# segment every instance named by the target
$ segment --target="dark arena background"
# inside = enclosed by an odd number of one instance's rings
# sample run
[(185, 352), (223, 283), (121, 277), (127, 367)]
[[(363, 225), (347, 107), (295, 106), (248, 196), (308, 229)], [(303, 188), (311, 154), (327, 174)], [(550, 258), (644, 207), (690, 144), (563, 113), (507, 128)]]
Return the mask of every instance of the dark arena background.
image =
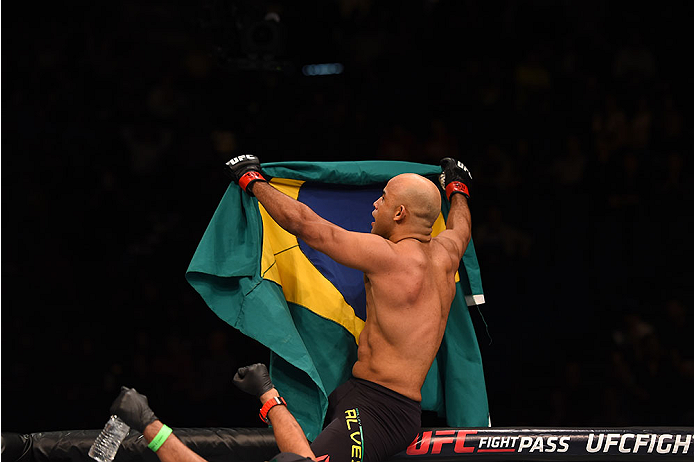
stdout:
[[(474, 175), (473, 233), (487, 303), (471, 311), (484, 362), (492, 426), (509, 428), (622, 427), (685, 427), (694, 425), (693, 207), (691, 2), (373, 0), (144, 2), (122, 0), (87, 4), (19, 2), (2, 19), (2, 431), (21, 434), (102, 428), (121, 384), (146, 394), (156, 414), (174, 428), (261, 428), (256, 402), (230, 385), (237, 367), (269, 359), (269, 351), (218, 319), (183, 277), (189, 261), (229, 182), (223, 173), (224, 162), (237, 153), (254, 152), (263, 162), (389, 159), (435, 164), (446, 155), (464, 160)], [(425, 427), (446, 427), (446, 422), (425, 412)]]

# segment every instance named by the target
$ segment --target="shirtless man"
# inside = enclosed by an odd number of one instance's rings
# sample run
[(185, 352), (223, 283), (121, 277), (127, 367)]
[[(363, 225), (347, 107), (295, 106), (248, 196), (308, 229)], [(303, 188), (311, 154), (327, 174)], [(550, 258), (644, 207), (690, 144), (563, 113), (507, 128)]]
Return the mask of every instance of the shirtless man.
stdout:
[(331, 462), (379, 462), (405, 449), (414, 439), (421, 427), (421, 388), (440, 345), (456, 289), (455, 274), (470, 239), (471, 231), (470, 211), (467, 204), (471, 176), (464, 164), (449, 158), (441, 160), (443, 171), (440, 179), (451, 206), (445, 230), (432, 238), (432, 227), (441, 210), (439, 189), (430, 180), (415, 174), (399, 174), (387, 183), (380, 198), (375, 201), (371, 233), (350, 232), (324, 219), (304, 204), (287, 196), (270, 185), (262, 175), (259, 160), (250, 154), (230, 159), (226, 166), (235, 181), (248, 193), (255, 196), (278, 224), (316, 250), (323, 252), (337, 262), (364, 272), (367, 318), (359, 338), (358, 359), (352, 369), (352, 378), (331, 393), (325, 428), (310, 446), (318, 461), (329, 455)]

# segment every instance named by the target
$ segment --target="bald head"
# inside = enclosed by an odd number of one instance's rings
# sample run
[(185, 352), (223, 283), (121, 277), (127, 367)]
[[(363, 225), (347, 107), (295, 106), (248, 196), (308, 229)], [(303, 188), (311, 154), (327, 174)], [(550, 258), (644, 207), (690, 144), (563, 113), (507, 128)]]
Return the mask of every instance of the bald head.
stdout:
[(427, 226), (431, 227), (439, 215), (441, 208), (441, 199), (439, 191), (435, 184), (426, 178), (420, 175), (412, 173), (405, 173), (392, 178), (388, 183), (393, 189), (398, 202), (402, 203), (415, 219), (420, 220)]

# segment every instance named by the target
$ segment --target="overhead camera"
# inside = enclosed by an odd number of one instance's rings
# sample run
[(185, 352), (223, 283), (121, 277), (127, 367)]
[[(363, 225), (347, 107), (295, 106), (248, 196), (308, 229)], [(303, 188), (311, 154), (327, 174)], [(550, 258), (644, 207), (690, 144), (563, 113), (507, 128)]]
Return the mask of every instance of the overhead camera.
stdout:
[(295, 66), (285, 58), (287, 34), (286, 25), (281, 19), (279, 13), (267, 8), (263, 1), (249, 0), (240, 0), (228, 2), (227, 0), (207, 0), (199, 23), (209, 39), (221, 66), (232, 71), (254, 70), (294, 74)]
[(267, 14), (263, 20), (255, 22), (246, 27), (243, 36), (243, 41), (242, 48), (245, 54), (251, 57), (255, 56), (267, 58), (274, 58), (282, 55), (284, 51), (286, 36), (284, 26), (281, 22), (278, 13), (271, 12)]
[(245, 24), (240, 26), (241, 38), (241, 50), (244, 56), (229, 59), (228, 63), (234, 70), (257, 70), (292, 74), (296, 68), (290, 61), (282, 59), (285, 51), (286, 37), (286, 29), (277, 13), (270, 12), (261, 20)]

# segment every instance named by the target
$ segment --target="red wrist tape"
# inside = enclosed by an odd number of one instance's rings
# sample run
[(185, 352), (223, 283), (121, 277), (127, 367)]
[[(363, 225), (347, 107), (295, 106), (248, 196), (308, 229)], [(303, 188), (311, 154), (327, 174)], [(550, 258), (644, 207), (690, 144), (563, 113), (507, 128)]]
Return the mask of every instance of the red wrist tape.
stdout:
[(282, 405), (286, 406), (286, 401), (281, 397), (274, 397), (265, 402), (261, 408), (259, 412), (259, 416), (261, 420), (267, 424), (270, 424), (269, 420), (267, 416), (268, 413), (271, 408), (277, 405)]
[(239, 185), (245, 192), (248, 185), (252, 182), (258, 180), (267, 181), (258, 171), (250, 171), (241, 176), (239, 180)]
[(453, 181), (447, 185), (445, 191), (447, 197), (450, 201), (451, 195), (457, 192), (464, 194), (469, 199), (469, 191), (468, 187), (464, 183), (457, 181)]

